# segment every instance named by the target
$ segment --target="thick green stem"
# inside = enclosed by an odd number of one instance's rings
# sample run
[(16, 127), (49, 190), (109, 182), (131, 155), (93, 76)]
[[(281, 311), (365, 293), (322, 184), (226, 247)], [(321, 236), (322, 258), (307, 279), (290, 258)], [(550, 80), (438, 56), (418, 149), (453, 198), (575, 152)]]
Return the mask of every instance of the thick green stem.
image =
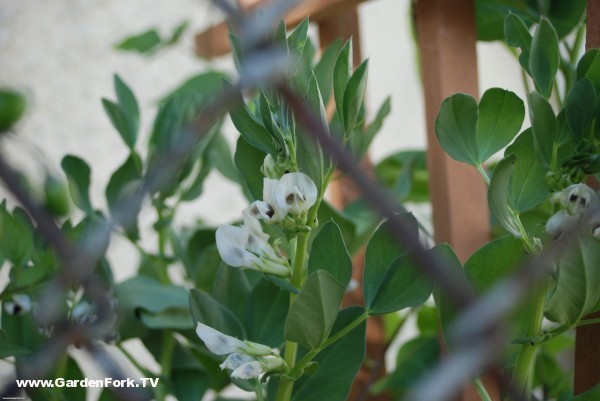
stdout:
[[(531, 342), (522, 344), (513, 373), (512, 379), (518, 387), (521, 390), (526, 394), (530, 393), (530, 388), (531, 378), (530, 374), (532, 365), (539, 343)], [(545, 304), (545, 298), (547, 283), (547, 279), (544, 278), (534, 283), (531, 300), (531, 312), (527, 327), (526, 336), (533, 338), (540, 334)]]
[[(308, 241), (310, 233), (300, 233), (296, 239), (296, 247), (294, 255), (293, 268), (291, 282), (294, 287), (301, 288), (305, 278), (305, 262), (307, 254)], [(324, 196), (325, 191), (329, 184), (333, 176), (335, 169), (332, 165), (325, 175), (317, 200), (309, 212), (307, 219), (307, 225), (314, 229), (316, 217)], [(293, 381), (282, 377), (277, 390), (276, 401), (290, 401), (293, 388)], [(297, 343), (287, 341), (285, 346), (284, 359), (289, 368), (295, 367), (298, 347)], [(297, 295), (290, 293), (290, 307)]]
[[(297, 288), (301, 288), (304, 278), (305, 271), (304, 267), (307, 251), (309, 233), (300, 233), (296, 239), (296, 247), (294, 255), (292, 278), (292, 285)], [(280, 381), (276, 396), (276, 401), (289, 401), (291, 398), (293, 387), (293, 381), (282, 377)], [(285, 346), (284, 359), (288, 367), (292, 367), (295, 365), (298, 347), (298, 343), (287, 341)], [(290, 292), (290, 307), (293, 303), (297, 294), (291, 293)], [(309, 217), (313, 215), (312, 210)], [(309, 225), (311, 221), (309, 220)]]

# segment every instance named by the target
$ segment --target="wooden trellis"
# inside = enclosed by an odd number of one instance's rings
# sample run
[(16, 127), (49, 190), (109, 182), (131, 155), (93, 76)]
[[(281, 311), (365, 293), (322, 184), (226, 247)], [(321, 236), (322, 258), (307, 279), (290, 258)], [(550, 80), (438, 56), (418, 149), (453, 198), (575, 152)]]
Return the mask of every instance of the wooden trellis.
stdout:
[[(430, 188), (436, 241), (449, 243), (462, 261), (490, 239), (490, 227), (485, 184), (475, 169), (451, 159), (442, 151), (435, 137), (434, 122), (443, 99), (459, 91), (478, 97), (478, 89), (474, 0), (418, 0), (416, 4), (416, 19), (422, 62), (428, 141), (427, 158), (430, 175)], [(322, 48), (338, 37), (354, 37), (354, 60), (355, 64), (361, 59), (357, 5), (364, 0), (305, 0), (283, 17), (291, 28), (308, 15), (318, 28)], [(600, 359), (600, 324), (577, 328), (575, 367), (575, 395), (584, 392), (600, 382), (600, 371), (596, 362)], [(225, 55), (229, 50), (227, 23), (221, 23), (195, 36), (197, 56), (209, 58)], [(587, 48), (600, 47), (600, 2), (592, 0), (588, 4), (588, 15)], [(340, 208), (358, 196), (349, 183), (339, 180), (333, 183), (333, 203)], [(368, 336), (371, 358), (380, 353), (383, 341), (381, 332), (376, 323), (370, 325)], [(360, 385), (370, 378), (358, 376), (358, 385), (353, 388), (353, 399), (366, 399), (360, 392)], [(466, 401), (479, 400), (479, 396), (469, 386), (461, 398)], [(240, 6), (251, 9), (261, 4), (263, 0), (239, 0)], [(498, 390), (493, 383), (488, 383), (488, 388), (495, 399), (499, 399)], [(371, 398), (369, 400), (383, 400), (387, 398)]]

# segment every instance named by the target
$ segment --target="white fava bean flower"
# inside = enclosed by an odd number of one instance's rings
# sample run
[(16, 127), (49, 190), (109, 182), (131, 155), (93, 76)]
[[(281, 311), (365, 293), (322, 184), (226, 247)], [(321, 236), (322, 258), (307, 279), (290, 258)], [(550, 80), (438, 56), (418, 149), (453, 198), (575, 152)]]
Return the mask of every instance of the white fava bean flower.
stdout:
[(284, 174), (279, 181), (279, 187), (276, 195), (277, 203), (284, 206), (295, 215), (305, 214), (310, 207), (314, 205), (317, 199), (318, 193), (316, 186), (310, 177), (303, 173), (294, 173)]
[(243, 379), (251, 379), (259, 377), (266, 372), (279, 371), (285, 370), (285, 363), (275, 350), (265, 345), (237, 339), (222, 333), (202, 323), (198, 323), (196, 330), (197, 334), (211, 352), (217, 355), (228, 355), (224, 362), (220, 365), (221, 369), (227, 369), (232, 370), (231, 377)]
[(263, 181), (263, 200), (253, 202), (250, 207), (250, 214), (256, 218), (261, 218), (269, 223), (276, 223), (282, 221), (286, 216), (288, 211), (284, 204), (277, 203), (277, 195), (279, 190), (279, 180), (274, 179), (264, 178)]
[(216, 244), (220, 255), (224, 262), (233, 267), (244, 267), (258, 270), (264, 273), (285, 277), (290, 276), (290, 269), (287, 259), (278, 256), (274, 249), (268, 242), (269, 236), (263, 232), (259, 222), (246, 211), (243, 212), (244, 223), (241, 227), (225, 225), (219, 227), (216, 232)]
[[(600, 200), (597, 195), (591, 188), (584, 184), (575, 184), (566, 188), (562, 191), (554, 194), (550, 200), (554, 203), (559, 203), (563, 208), (553, 215), (547, 222), (545, 228), (548, 234), (555, 237), (573, 228), (580, 223), (585, 211), (590, 207), (600, 207)], [(592, 234), (596, 235), (596, 227), (599, 223), (596, 218), (595, 220), (585, 222), (586, 225), (590, 225), (592, 229)]]
[(263, 182), (263, 201), (254, 201), (250, 207), (250, 211), (253, 216), (257, 218), (261, 218), (270, 223), (274, 223), (282, 221), (290, 211), (295, 216), (304, 214), (315, 204), (318, 194), (316, 186), (309, 176), (300, 172), (286, 173), (278, 180), (265, 178)]

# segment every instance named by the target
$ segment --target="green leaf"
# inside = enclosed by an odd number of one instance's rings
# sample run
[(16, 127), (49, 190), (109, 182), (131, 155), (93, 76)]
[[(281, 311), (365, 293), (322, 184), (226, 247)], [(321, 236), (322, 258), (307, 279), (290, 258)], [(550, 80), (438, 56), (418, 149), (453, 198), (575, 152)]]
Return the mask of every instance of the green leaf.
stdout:
[(585, 15), (587, 0), (572, 0), (570, 1), (551, 1), (548, 17), (553, 26), (556, 30), (559, 39), (563, 39), (568, 34), (580, 23)]
[(522, 0), (476, 0), (475, 4), (477, 35), (478, 40), (489, 41), (504, 40), (503, 29), (507, 15), (515, 14), (526, 21), (528, 26), (532, 23), (532, 19), (528, 12), (528, 8), (526, 2)]
[(34, 250), (34, 244), (33, 233), (25, 223), (8, 212), (5, 201), (0, 206), (0, 255), (9, 260), (18, 268), (24, 267), (31, 258)]
[(345, 89), (343, 97), (343, 111), (342, 113), (346, 134), (350, 133), (360, 121), (358, 121), (359, 113), (362, 105), (366, 87), (368, 72), (368, 60), (365, 60), (354, 72), (350, 78)]
[(383, 123), (391, 111), (391, 97), (388, 96), (379, 108), (377, 113), (374, 119), (368, 126), (364, 134), (354, 135), (350, 138), (356, 159), (362, 158), (366, 153), (375, 136), (380, 130), (383, 125)]
[(202, 370), (192, 369), (177, 369), (172, 371), (170, 380), (173, 388), (173, 394), (178, 401), (197, 401), (203, 399), (204, 394), (210, 389), (209, 377)]
[(106, 113), (109, 117), (113, 126), (119, 133), (128, 147), (133, 148), (135, 144), (136, 139), (136, 135), (131, 129), (126, 113), (120, 105), (109, 100), (103, 98), (102, 101), (103, 106)]
[(511, 236), (505, 236), (496, 239), (486, 244), (475, 252), (467, 261), (464, 266), (464, 271), (468, 281), (478, 294), (483, 294), (501, 280), (506, 278), (518, 269), (525, 256), (525, 252), (521, 241)]
[(3, 337), (1, 342), (0, 340), (0, 359), (4, 359), (12, 356), (17, 357), (26, 355), (32, 353), (29, 349), (16, 345), (10, 343), (6, 341)]
[(578, 142), (583, 140), (588, 134), (594, 117), (596, 113), (597, 99), (596, 90), (592, 81), (586, 78), (583, 78), (576, 81), (567, 97), (565, 107), (565, 112), (567, 121), (575, 137), (573, 138)]
[(73, 202), (82, 210), (87, 213), (92, 213), (93, 209), (89, 197), (89, 193), (91, 170), (84, 160), (75, 156), (67, 155), (62, 159), (61, 166), (67, 177), (69, 184), (69, 189)]
[[(346, 401), (352, 384), (365, 356), (365, 339), (366, 323), (365, 321), (339, 340), (320, 352), (314, 360), (318, 365), (318, 369), (314, 374), (301, 377), (295, 383), (291, 401), (321, 400), (334, 401)], [(331, 331), (332, 335), (347, 326), (364, 312), (360, 307), (352, 307), (340, 311)]]
[(530, 127), (522, 133), (517, 138), (506, 150), (505, 156), (514, 155), (516, 158), (513, 171), (511, 176), (508, 196), (510, 204), (518, 214), (533, 208), (546, 200), (550, 194), (544, 182), (544, 178), (547, 171), (538, 161), (536, 155), (533, 135)]
[(238, 170), (242, 176), (245, 182), (247, 192), (249, 192), (251, 201), (262, 199), (263, 193), (263, 181), (264, 177), (261, 172), (261, 168), (263, 164), (266, 154), (262, 151), (252, 146), (242, 137), (240, 137), (237, 142), (234, 158), (234, 162)]
[(565, 252), (561, 257), (558, 263), (558, 279), (554, 290), (548, 301), (545, 316), (551, 321), (567, 325), (575, 324), (595, 307), (600, 298), (600, 271), (598, 267), (600, 263), (600, 241), (592, 236), (580, 236)]
[(139, 312), (140, 319), (144, 326), (150, 329), (159, 330), (190, 330), (195, 329), (190, 314), (190, 312), (187, 308), (179, 307), (177, 308), (169, 308), (157, 313), (150, 313), (143, 311)]
[(172, 33), (171, 36), (166, 43), (168, 45), (172, 45), (177, 43), (185, 32), (189, 26), (189, 21), (185, 20), (181, 22), (175, 27), (175, 28)]
[[(121, 201), (132, 194), (138, 187), (139, 181), (142, 177), (142, 162), (140, 157), (133, 151), (127, 159), (112, 175), (106, 188), (105, 193), (109, 209), (113, 217), (117, 211)], [(136, 225), (137, 217), (141, 209), (142, 203), (142, 198), (141, 201), (128, 211), (126, 216), (121, 213), (121, 218), (125, 218), (122, 225), (134, 238), (138, 238)]]
[(537, 355), (535, 359), (534, 374), (534, 378), (533, 387), (543, 386), (545, 393), (554, 399), (560, 399), (560, 394), (567, 392), (572, 392), (570, 381), (570, 376), (561, 365), (561, 362), (553, 355), (542, 349)]
[(531, 92), (528, 97), (532, 132), (533, 130), (534, 143), (538, 158), (547, 167), (552, 164), (553, 147), (555, 142), (557, 142), (558, 132), (558, 127), (556, 117), (549, 102), (537, 92)]
[(428, 299), (433, 289), (433, 283), (421, 268), (413, 260), (413, 255), (406, 253), (399, 257), (387, 268), (378, 288), (375, 296), (372, 302), (367, 305), (370, 315), (379, 315), (394, 312), (406, 308), (420, 305)]
[(479, 160), (476, 140), (478, 111), (476, 101), (472, 96), (460, 93), (451, 96), (445, 99), (442, 104), (435, 123), (435, 129), (436, 135), (440, 144), (446, 153), (456, 160), (473, 165), (478, 164)]
[(224, 334), (242, 339), (246, 338), (244, 329), (239, 321), (230, 310), (215, 300), (206, 293), (195, 289), (191, 289), (189, 295), (189, 302), (191, 313), (194, 323), (199, 322), (207, 325)]
[(534, 34), (531, 46), (531, 51), (529, 63), (529, 69), (536, 86), (544, 97), (548, 99), (551, 94), (553, 85), (559, 65), (560, 58), (557, 33), (548, 19), (542, 18)]
[[(397, 258), (408, 251), (398, 241), (390, 230), (390, 222), (385, 222), (379, 228), (370, 240), (367, 246), (365, 256), (365, 265), (363, 277), (363, 284), (365, 305), (369, 308), (374, 304), (379, 291), (386, 279), (386, 275)], [(399, 216), (409, 223), (413, 236), (418, 236), (418, 225), (416, 220), (412, 214), (405, 213)]]
[(318, 85), (321, 90), (324, 104), (328, 104), (332, 89), (333, 89), (333, 71), (336, 60), (342, 46), (342, 42), (339, 38), (327, 45), (327, 47), (322, 52), (319, 62), (314, 66), (314, 74), (317, 80)]
[(125, 115), (129, 128), (128, 132), (130, 136), (128, 137), (123, 137), (127, 145), (132, 149), (135, 144), (139, 129), (140, 112), (138, 104), (134, 94), (124, 81), (116, 74), (114, 77), (114, 86), (118, 101), (118, 103)]
[(218, 302), (230, 310), (243, 324), (246, 327), (245, 321), (247, 317), (248, 304), (252, 289), (250, 282), (246, 274), (251, 272), (235, 267), (231, 267), (222, 263), (217, 271), (215, 279), (213, 284), (211, 293), (214, 300)]
[(284, 326), (289, 306), (289, 295), (265, 279), (261, 279), (254, 287), (250, 296), (248, 319), (248, 334), (253, 341), (273, 347), (279, 347), (285, 340), (283, 335), (284, 331)]
[(25, 111), (27, 102), (25, 96), (18, 92), (10, 89), (0, 89), (0, 133), (7, 131), (16, 123), (21, 119)]
[[(142, 276), (137, 276), (120, 283), (115, 289), (115, 295), (119, 303), (120, 315), (123, 326), (121, 334), (124, 339), (138, 336), (144, 332), (143, 327), (139, 324), (145, 320), (141, 316), (145, 314), (150, 315), (145, 317), (150, 324), (155, 323), (160, 326), (161, 322), (164, 323), (165, 319), (169, 319), (169, 315), (176, 312), (180, 314), (188, 312), (187, 291), (182, 287), (171, 285), (163, 285), (151, 278)], [(152, 320), (152, 315), (159, 315), (164, 312), (163, 317), (157, 317), (156, 320)]]
[(521, 235), (511, 210), (508, 203), (508, 195), (510, 188), (510, 180), (514, 170), (515, 156), (511, 154), (503, 159), (496, 167), (492, 176), (488, 192), (488, 202), (491, 214), (505, 230), (517, 237)]
[(307, 41), (308, 30), (309, 22), (309, 18), (305, 17), (289, 36), (287, 39), (288, 48), (292, 56), (291, 66), (292, 65), (294, 69), (295, 67), (302, 56), (305, 45)]
[(497, 88), (492, 88), (485, 92), (478, 107), (474, 98), (464, 94), (456, 94), (448, 98), (443, 102), (436, 120), (436, 134), (441, 145), (448, 154), (455, 159), (475, 166), (480, 165), (495, 153), (510, 143), (518, 132), (522, 124), (525, 112), (523, 103), (519, 97), (510, 91)]
[(150, 54), (156, 50), (163, 43), (158, 33), (155, 29), (151, 29), (140, 34), (134, 35), (127, 38), (115, 46), (117, 49), (125, 51), (133, 51), (138, 52), (144, 54)]
[[(248, 110), (241, 96), (237, 96), (237, 100), (233, 106), (229, 108), (229, 114), (234, 125), (243, 138), (251, 145), (264, 152), (276, 155), (278, 150), (273, 138), (266, 128), (255, 120)], [(232, 88), (225, 80), (223, 84), (226, 89)]]
[(522, 67), (530, 74), (530, 69), (529, 65), (532, 37), (527, 26), (519, 16), (511, 13), (506, 16), (504, 23), (504, 34), (506, 42), (509, 46), (516, 47), (521, 49), (521, 53), (519, 56), (519, 61)]
[(409, 307), (414, 307), (423, 304), (429, 297), (433, 289), (433, 281), (428, 278), (420, 267), (412, 261), (413, 254), (408, 253), (404, 253), (387, 267), (380, 281), (379, 286), (372, 301), (366, 305), (370, 315), (376, 315), (394, 312)]
[(352, 261), (345, 245), (339, 226), (333, 221), (329, 221), (323, 225), (313, 240), (308, 263), (308, 273), (309, 275), (318, 270), (324, 270), (328, 272), (338, 281), (347, 288), (352, 276)]
[(343, 212), (338, 210), (326, 201), (324, 199), (319, 209), (317, 215), (317, 221), (325, 222), (333, 220), (340, 229), (346, 245), (351, 256), (363, 245), (357, 236), (357, 229), (356, 225), (352, 220), (350, 216)]
[(435, 367), (439, 360), (440, 352), (439, 341), (436, 336), (427, 335), (415, 338), (402, 344), (398, 351), (396, 358), (396, 366), (395, 370), (376, 383), (371, 391), (375, 394), (380, 394), (386, 391), (390, 391), (403, 398), (403, 395), (415, 386), (422, 377)]
[[(433, 294), (441, 325), (443, 335), (446, 340), (448, 339), (448, 333), (452, 323), (461, 311), (459, 306), (454, 298), (448, 296), (442, 292), (439, 285), (436, 285)], [(462, 282), (466, 285), (468, 285), (461, 263), (451, 247), (447, 244), (441, 244), (436, 246), (432, 249), (432, 253), (442, 261), (444, 266)]]
[(517, 95), (512, 92), (498, 88), (491, 88), (484, 93), (479, 104), (479, 114), (476, 127), (477, 133), (476, 139), (479, 162), (483, 162), (510, 143), (518, 133), (523, 121), (525, 114), (525, 110), (523, 102)]
[(177, 87), (162, 98), (160, 103), (165, 103), (173, 99), (178, 98), (192, 97), (195, 101), (194, 103), (198, 106), (205, 105), (221, 93), (223, 89), (223, 81), (227, 78), (224, 73), (216, 71), (206, 71), (188, 78)]
[(345, 287), (326, 271), (318, 270), (309, 276), (295, 300), (290, 307), (285, 326), (284, 333), (286, 340), (298, 343), (308, 349), (315, 349), (321, 346), (328, 336), (337, 317), (342, 298), (345, 292)]
[[(316, 186), (319, 193), (321, 192), (323, 182), (324, 166), (323, 152), (320, 146), (303, 127), (299, 129), (296, 134), (296, 152), (298, 167), (300, 171), (306, 174), (312, 179)], [(313, 110), (320, 114), (324, 129), (328, 129), (324, 106), (322, 100), (316, 79), (313, 74), (309, 82), (308, 97), (309, 106)]]
[(343, 125), (345, 119), (341, 118), (344, 114), (344, 101), (345, 91), (349, 80), (352, 74), (353, 64), (352, 43), (352, 39), (349, 39), (341, 50), (334, 65), (333, 74), (333, 88), (337, 114), (340, 118)]
[(588, 78), (595, 85), (596, 91), (600, 91), (600, 49), (589, 49), (581, 58), (577, 66), (577, 79)]

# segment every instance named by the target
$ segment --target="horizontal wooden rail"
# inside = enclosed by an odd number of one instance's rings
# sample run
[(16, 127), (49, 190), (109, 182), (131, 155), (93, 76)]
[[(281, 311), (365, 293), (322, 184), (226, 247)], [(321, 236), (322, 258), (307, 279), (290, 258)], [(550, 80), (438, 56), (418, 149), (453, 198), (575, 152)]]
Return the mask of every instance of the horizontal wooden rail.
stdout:
[[(331, 16), (349, 9), (366, 0), (307, 0), (298, 2), (300, 3), (283, 16), (288, 27), (293, 27), (303, 20), (307, 15), (311, 17), (311, 21), (318, 21), (326, 19)], [(226, 22), (222, 22), (198, 34), (195, 39), (196, 43), (196, 52), (197, 56), (209, 59), (227, 54), (230, 50), (228, 35), (228, 27)], [(242, 7), (248, 10), (253, 10), (267, 4), (267, 2), (258, 0), (246, 0), (241, 2)]]

